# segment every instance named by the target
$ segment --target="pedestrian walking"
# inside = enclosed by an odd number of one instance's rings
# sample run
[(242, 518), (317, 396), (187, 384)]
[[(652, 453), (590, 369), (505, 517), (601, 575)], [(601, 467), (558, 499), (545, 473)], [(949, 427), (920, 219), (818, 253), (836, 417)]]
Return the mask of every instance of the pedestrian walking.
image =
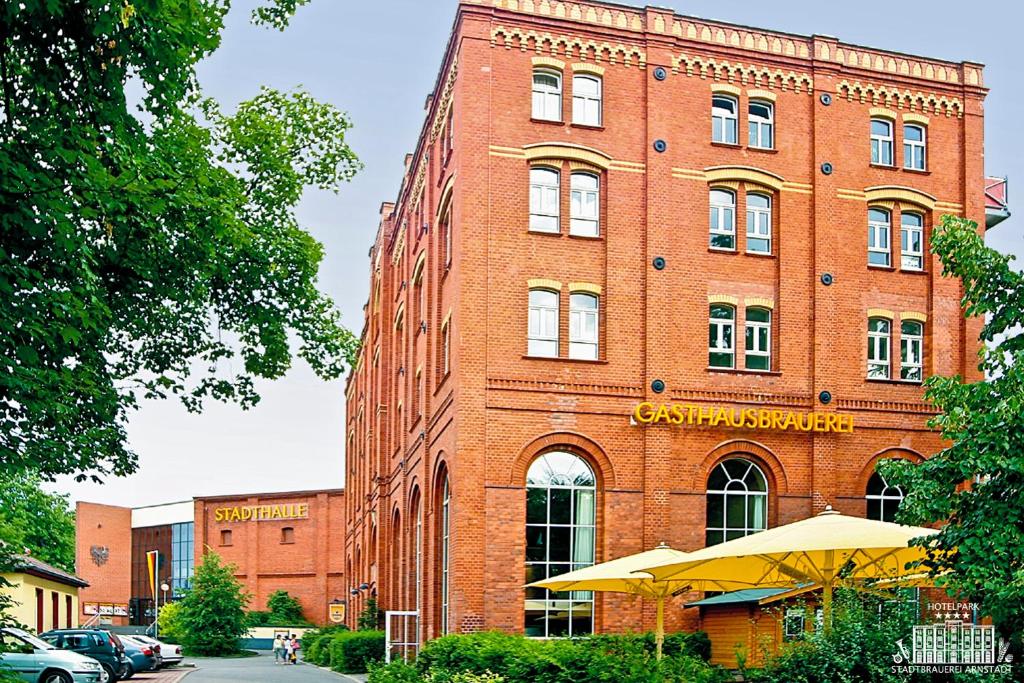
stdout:
[(284, 639), (281, 634), (276, 634), (273, 643), (272, 648), (276, 665), (285, 663), (285, 644)]
[(292, 656), (293, 652), (292, 643), (292, 636), (287, 634), (284, 638), (284, 647), (285, 655), (284, 662), (285, 664), (290, 663)]
[(290, 660), (292, 664), (298, 664), (298, 655), (301, 645), (299, 638), (295, 635), (293, 635), (290, 645), (291, 645), (291, 655)]

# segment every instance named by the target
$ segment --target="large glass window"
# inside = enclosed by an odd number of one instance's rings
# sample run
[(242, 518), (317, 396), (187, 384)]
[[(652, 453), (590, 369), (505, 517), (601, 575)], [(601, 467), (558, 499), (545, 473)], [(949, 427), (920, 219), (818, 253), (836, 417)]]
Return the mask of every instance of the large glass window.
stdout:
[(710, 248), (735, 250), (735, 215), (736, 205), (735, 194), (726, 190), (712, 189), (709, 194), (710, 206)]
[(562, 98), (561, 77), (560, 72), (549, 70), (534, 70), (533, 75), (532, 104), (532, 117), (536, 119), (555, 121), (561, 121)]
[(599, 300), (597, 296), (589, 293), (570, 293), (569, 333), (569, 358), (595, 360), (599, 358)]
[(773, 140), (774, 108), (772, 103), (754, 100), (749, 103), (748, 112), (748, 143), (750, 147), (766, 149), (773, 149)]
[(591, 75), (574, 75), (572, 84), (573, 116), (573, 123), (586, 125), (601, 126), (602, 104), (602, 82), (599, 77)]
[(449, 478), (446, 472), (441, 489), (441, 511), (440, 546), (440, 634), (444, 635), (449, 632), (450, 556), (450, 527), (451, 499)]
[(771, 250), (771, 199), (764, 194), (747, 194), (746, 202), (747, 218), (746, 248), (748, 252), (770, 254)]
[(748, 308), (746, 312), (745, 335), (745, 365), (746, 369), (763, 370), (771, 370), (771, 310), (763, 308)]
[(757, 465), (743, 458), (733, 458), (719, 463), (710, 474), (707, 487), (706, 542), (708, 546), (731, 540), (764, 530), (767, 525), (767, 505), (768, 489), (766, 477)]
[(869, 480), (866, 493), (867, 509), (867, 519), (889, 522), (895, 522), (897, 509), (904, 497), (904, 493), (900, 487), (889, 484), (880, 473), (875, 472)]
[(923, 266), (923, 218), (922, 214), (903, 212), (901, 216), (901, 268), (911, 270), (921, 270)]
[(560, 202), (559, 197), (559, 172), (546, 168), (531, 168), (530, 173), (530, 206), (529, 229), (533, 231), (559, 233)]
[(529, 291), (528, 331), (528, 356), (558, 357), (558, 327), (559, 311), (558, 292), (540, 289), (534, 289)]
[(176, 599), (182, 597), (184, 592), (191, 587), (192, 579), (194, 572), (194, 523), (190, 522), (171, 524), (172, 539), (171, 544), (171, 598)]
[(904, 167), (908, 169), (917, 170), (925, 170), (926, 166), (926, 133), (924, 128), (917, 125), (908, 124), (904, 126), (903, 146), (904, 154)]
[(881, 209), (870, 208), (868, 214), (868, 261), (869, 265), (890, 266), (890, 212)]
[(875, 164), (886, 165), (890, 166), (893, 165), (893, 128), (892, 123), (884, 119), (871, 119), (871, 162)]
[(589, 173), (572, 173), (570, 180), (570, 234), (580, 236), (595, 237), (600, 234), (599, 221), (599, 181), (597, 176)]
[(735, 353), (734, 344), (735, 311), (733, 307), (725, 305), (710, 305), (709, 310), (709, 365), (713, 367), (734, 368), (734, 357)]
[(890, 375), (891, 322), (883, 318), (870, 318), (868, 322), (867, 378), (872, 379), (888, 379)]
[(733, 144), (738, 144), (738, 104), (736, 99), (728, 96), (720, 95), (713, 95), (712, 100), (712, 141)]
[(923, 324), (916, 321), (902, 321), (900, 342), (901, 352), (901, 360), (900, 375), (901, 379), (906, 381), (921, 382), (923, 374)]
[[(549, 452), (536, 459), (527, 473), (526, 548), (525, 582), (530, 583), (592, 565), (595, 561), (596, 501), (596, 480), (592, 468), (581, 458), (568, 452)], [(525, 604), (525, 634), (531, 637), (560, 637), (584, 635), (593, 632), (593, 593), (588, 591), (551, 592), (543, 589), (527, 589)]]

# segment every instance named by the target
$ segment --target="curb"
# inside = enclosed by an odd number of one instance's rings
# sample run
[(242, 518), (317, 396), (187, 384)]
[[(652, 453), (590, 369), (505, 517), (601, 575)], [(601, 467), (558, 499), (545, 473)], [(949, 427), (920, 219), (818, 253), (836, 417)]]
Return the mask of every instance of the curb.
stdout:
[(182, 680), (191, 674), (195, 672), (200, 670), (200, 668), (193, 666), (188, 670), (183, 672), (183, 673), (174, 683)]
[(334, 671), (330, 668), (304, 662), (306, 664), (314, 667), (322, 671), (334, 674), (342, 679), (351, 683), (363, 683), (363, 682), (346, 674)]

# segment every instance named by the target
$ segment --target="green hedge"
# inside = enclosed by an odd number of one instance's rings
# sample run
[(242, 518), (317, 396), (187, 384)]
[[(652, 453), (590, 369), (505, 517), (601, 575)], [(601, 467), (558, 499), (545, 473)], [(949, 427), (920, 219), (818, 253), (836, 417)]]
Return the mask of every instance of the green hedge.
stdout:
[(427, 642), (413, 666), (396, 663), (383, 667), (371, 667), (371, 683), (403, 683), (420, 680), (436, 683), (454, 683), (458, 680), (475, 680), (455, 677), (471, 673), (479, 680), (513, 683), (577, 683), (583, 681), (618, 683), (721, 683), (731, 679), (727, 671), (710, 665), (693, 651), (703, 650), (706, 637), (673, 637), (665, 648), (666, 656), (659, 662), (655, 660), (653, 635), (641, 634), (618, 636), (597, 636), (572, 640), (534, 640), (498, 631), (467, 635), (451, 635)]
[(363, 673), (367, 671), (369, 663), (381, 662), (384, 658), (385, 644), (385, 635), (383, 631), (349, 631), (337, 633), (330, 637), (329, 644), (321, 644), (322, 648), (329, 650), (329, 665), (332, 670), (344, 673)]
[(341, 625), (332, 625), (308, 631), (302, 636), (303, 660), (322, 666), (331, 666), (329, 643), (333, 636), (349, 630), (347, 626)]

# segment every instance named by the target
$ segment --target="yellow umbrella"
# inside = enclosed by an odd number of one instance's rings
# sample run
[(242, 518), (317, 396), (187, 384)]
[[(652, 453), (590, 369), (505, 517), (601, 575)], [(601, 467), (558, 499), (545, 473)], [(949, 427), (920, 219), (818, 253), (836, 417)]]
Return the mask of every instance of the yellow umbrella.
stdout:
[(712, 579), (690, 580), (653, 580), (649, 575), (641, 573), (645, 567), (686, 560), (690, 555), (661, 544), (655, 549), (605, 562), (532, 583), (526, 587), (542, 588), (557, 592), (574, 591), (587, 591), (627, 593), (655, 599), (657, 607), (656, 630), (655, 634), (657, 657), (661, 659), (664, 637), (664, 604), (667, 597), (686, 589), (729, 590), (752, 587), (739, 582), (722, 582)]
[(711, 578), (718, 581), (736, 582), (759, 587), (788, 586), (810, 583), (822, 585), (823, 614), (826, 628), (830, 626), (833, 587), (840, 581), (893, 580), (921, 574), (921, 568), (907, 568), (907, 564), (926, 557), (924, 549), (910, 545), (911, 539), (938, 533), (935, 529), (908, 526), (842, 515), (829, 507), (816, 516), (698, 550), (679, 560), (672, 560), (640, 569), (658, 581), (673, 581), (681, 583)]

